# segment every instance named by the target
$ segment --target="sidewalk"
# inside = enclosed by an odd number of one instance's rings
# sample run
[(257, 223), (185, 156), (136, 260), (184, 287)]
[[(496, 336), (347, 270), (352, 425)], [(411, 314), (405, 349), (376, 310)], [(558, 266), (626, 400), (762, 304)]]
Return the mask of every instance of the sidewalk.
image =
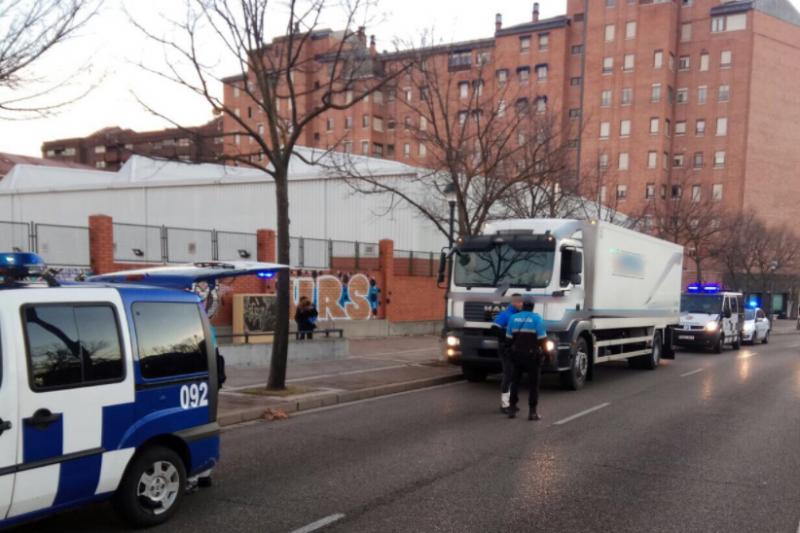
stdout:
[(772, 328), (771, 335), (796, 334), (800, 334), (797, 328), (797, 320), (777, 320), (772, 324)]
[(266, 369), (230, 368), (226, 370), (228, 379), (219, 396), (218, 421), (223, 426), (264, 418), (267, 411), (289, 413), (438, 385), (462, 379), (461, 369), (442, 361), (439, 337), (429, 336), (350, 340), (350, 357), (337, 360), (294, 364), (289, 366), (287, 379), (290, 395), (280, 397), (261, 395), (269, 374)]

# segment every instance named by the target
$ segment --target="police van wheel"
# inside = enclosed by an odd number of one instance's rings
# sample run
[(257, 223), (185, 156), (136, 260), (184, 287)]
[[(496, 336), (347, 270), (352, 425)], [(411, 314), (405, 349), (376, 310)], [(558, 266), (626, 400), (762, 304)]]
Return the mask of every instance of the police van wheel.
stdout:
[(175, 451), (161, 446), (153, 446), (137, 456), (127, 470), (114, 497), (115, 508), (124, 519), (136, 527), (150, 527), (166, 522), (175, 513), (183, 498), (187, 477), (183, 461)]
[(562, 388), (569, 390), (578, 390), (584, 386), (587, 377), (589, 366), (589, 351), (588, 344), (585, 338), (581, 336), (577, 339), (576, 343), (575, 354), (573, 355), (570, 369), (559, 373), (560, 381)]
[(473, 366), (465, 365), (462, 367), (462, 371), (465, 378), (468, 382), (480, 383), (485, 381), (487, 377), (487, 371)]

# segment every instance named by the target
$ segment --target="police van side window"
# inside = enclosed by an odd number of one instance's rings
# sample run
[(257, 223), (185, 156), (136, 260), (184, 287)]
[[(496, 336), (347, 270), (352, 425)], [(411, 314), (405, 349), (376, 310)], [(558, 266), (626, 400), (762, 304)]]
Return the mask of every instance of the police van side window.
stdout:
[(59, 304), (55, 305), (27, 305), (23, 309), (31, 389), (35, 391), (90, 385), (120, 380), (125, 376), (117, 317), (112, 307), (104, 304), (88, 305)]
[(204, 372), (208, 371), (208, 361), (205, 335), (198, 305), (193, 303), (137, 302), (132, 305), (137, 338), (141, 373), (144, 378), (160, 378)]

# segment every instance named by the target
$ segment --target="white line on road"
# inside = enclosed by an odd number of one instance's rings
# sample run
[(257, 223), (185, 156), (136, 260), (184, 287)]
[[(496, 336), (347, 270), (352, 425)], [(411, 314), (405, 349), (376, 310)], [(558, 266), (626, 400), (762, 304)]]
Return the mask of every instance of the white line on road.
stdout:
[(293, 530), (291, 533), (309, 533), (320, 529), (341, 519), (346, 516), (343, 514), (339, 513), (337, 514), (333, 514), (328, 516), (309, 524), (298, 529)]
[(699, 368), (682, 374), (681, 373), (680, 377), (685, 377), (696, 374), (705, 370), (704, 368)]
[(563, 419), (558, 421), (554, 422), (554, 425), (560, 425), (565, 424), (571, 421), (591, 413), (598, 410), (602, 409), (610, 405), (610, 402), (606, 402), (595, 406)]

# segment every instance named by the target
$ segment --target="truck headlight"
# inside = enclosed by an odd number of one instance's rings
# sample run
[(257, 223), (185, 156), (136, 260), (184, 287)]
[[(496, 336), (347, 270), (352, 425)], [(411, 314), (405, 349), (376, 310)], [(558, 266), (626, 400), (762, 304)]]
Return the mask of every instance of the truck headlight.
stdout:
[(460, 338), (456, 336), (451, 335), (446, 338), (446, 343), (448, 347), (456, 347), (460, 345)]
[(544, 346), (544, 347), (547, 352), (551, 352), (555, 350), (556, 345), (555, 344), (552, 340), (549, 339), (545, 341)]
[(716, 321), (711, 321), (706, 324), (704, 328), (706, 332), (714, 332), (718, 330), (719, 328), (719, 323)]

